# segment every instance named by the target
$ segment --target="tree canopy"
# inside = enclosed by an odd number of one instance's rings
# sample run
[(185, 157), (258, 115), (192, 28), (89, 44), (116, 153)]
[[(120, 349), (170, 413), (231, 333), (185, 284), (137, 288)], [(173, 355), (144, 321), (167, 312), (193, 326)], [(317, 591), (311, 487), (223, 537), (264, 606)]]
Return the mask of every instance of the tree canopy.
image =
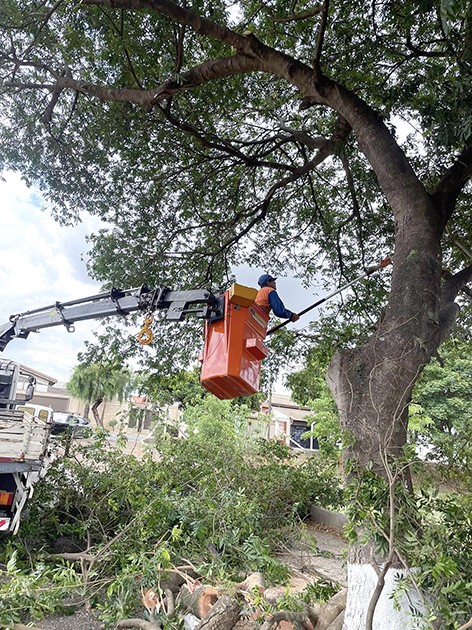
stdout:
[(133, 386), (133, 377), (128, 371), (120, 369), (116, 367), (99, 364), (81, 364), (76, 367), (68, 384), (67, 388), (73, 395), (87, 403), (92, 403), (92, 410), (97, 426), (104, 426), (98, 412), (98, 408), (104, 400), (116, 398), (121, 402), (131, 393)]
[[(469, 147), (472, 127), (470, 56), (471, 9), (469, 2), (378, 2), (369, 6), (349, 1), (318, 4), (200, 2), (188, 9), (168, 1), (90, 0), (83, 2), (27, 2), (8, 0), (2, 4), (1, 31), (2, 104), (1, 139), (2, 167), (19, 168), (29, 182), (40, 183), (61, 221), (72, 221), (82, 209), (100, 216), (106, 223), (104, 231), (92, 238), (94, 253), (91, 264), (94, 275), (105, 283), (132, 286), (142, 281), (175, 282), (189, 286), (211, 282), (220, 287), (230, 264), (244, 262), (278, 271), (302, 273), (308, 284), (324, 268), (348, 275), (392, 248), (393, 216), (379, 188), (383, 176), (366, 150), (369, 129), (355, 138), (340, 104), (334, 104), (322, 94), (336, 85), (340, 100), (356, 93), (384, 121), (395, 136), (403, 120), (402, 145), (422, 183), (431, 193), (444, 194), (437, 186), (460, 152)], [(444, 247), (445, 261), (454, 272), (464, 258), (464, 245), (470, 238), (470, 189), (463, 193)], [(395, 176), (399, 188), (407, 184), (404, 165)], [(468, 152), (460, 163), (470, 171)], [(315, 78), (308, 76), (308, 68), (316, 68)]]

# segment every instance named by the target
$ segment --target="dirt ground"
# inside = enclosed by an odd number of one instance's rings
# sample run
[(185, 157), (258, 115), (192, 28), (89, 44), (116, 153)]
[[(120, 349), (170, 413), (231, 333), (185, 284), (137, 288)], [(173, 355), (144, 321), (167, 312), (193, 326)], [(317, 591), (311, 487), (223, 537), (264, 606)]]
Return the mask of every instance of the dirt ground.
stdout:
[[(303, 540), (292, 547), (284, 550), (278, 554), (278, 559), (291, 568), (292, 574), (290, 592), (295, 593), (302, 591), (312, 581), (320, 578), (338, 582), (343, 586), (346, 582), (346, 574), (345, 551), (347, 544), (345, 539), (337, 532), (311, 522), (307, 524)], [(100, 630), (101, 624), (94, 612), (80, 610), (70, 616), (54, 616), (37, 623), (34, 627), (41, 630)]]
[(95, 613), (83, 610), (80, 610), (69, 616), (56, 616), (50, 617), (36, 624), (35, 628), (43, 630), (100, 630), (102, 626)]
[(339, 533), (310, 521), (306, 528), (306, 539), (292, 548), (278, 554), (278, 559), (292, 569), (292, 584), (295, 590), (302, 590), (315, 579), (324, 579), (337, 582), (342, 586), (347, 586), (347, 572), (345, 559), (347, 548), (347, 540)]

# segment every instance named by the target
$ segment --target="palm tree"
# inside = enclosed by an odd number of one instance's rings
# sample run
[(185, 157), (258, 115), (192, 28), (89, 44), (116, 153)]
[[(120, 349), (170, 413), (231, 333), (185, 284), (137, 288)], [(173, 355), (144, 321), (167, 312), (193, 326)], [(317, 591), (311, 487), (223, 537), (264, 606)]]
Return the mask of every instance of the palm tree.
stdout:
[(103, 422), (99, 415), (98, 410), (101, 403), (106, 399), (111, 400), (116, 397), (121, 402), (131, 393), (133, 385), (133, 378), (131, 373), (127, 370), (120, 369), (114, 366), (107, 366), (102, 364), (94, 363), (92, 364), (80, 364), (75, 368), (70, 381), (67, 385), (67, 389), (71, 394), (90, 405), (96, 425), (103, 428)]

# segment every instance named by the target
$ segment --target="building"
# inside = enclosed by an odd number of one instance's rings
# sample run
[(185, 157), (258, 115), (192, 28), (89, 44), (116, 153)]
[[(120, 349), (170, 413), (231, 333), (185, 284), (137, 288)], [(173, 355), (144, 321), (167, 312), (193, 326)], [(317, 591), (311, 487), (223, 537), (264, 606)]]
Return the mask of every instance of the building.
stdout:
[(303, 434), (311, 429), (309, 422), (309, 417), (312, 412), (309, 407), (299, 405), (295, 403), (286, 395), (279, 395), (275, 394), (262, 404), (262, 414), (270, 414), (271, 419), (268, 438), (273, 439), (279, 436), (284, 442), (287, 445), (297, 449), (310, 450), (318, 450), (319, 447), (316, 438), (311, 437), (304, 439), (300, 438)]

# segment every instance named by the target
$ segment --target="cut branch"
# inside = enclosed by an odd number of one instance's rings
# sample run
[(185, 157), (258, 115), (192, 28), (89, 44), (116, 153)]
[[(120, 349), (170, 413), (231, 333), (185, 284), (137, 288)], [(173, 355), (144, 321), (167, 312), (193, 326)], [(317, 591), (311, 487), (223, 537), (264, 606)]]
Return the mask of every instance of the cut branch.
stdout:
[(149, 622), (145, 620), (137, 618), (131, 618), (120, 621), (116, 624), (116, 628), (121, 629), (133, 628), (137, 628), (141, 630), (161, 630), (162, 626), (161, 626), (160, 622)]
[(301, 612), (279, 611), (272, 614), (266, 622), (261, 626), (261, 630), (269, 630), (273, 627), (278, 625), (282, 621), (286, 621), (292, 623), (302, 623), (308, 621), (316, 623), (318, 618), (314, 611), (309, 611), (307, 606), (305, 611)]

